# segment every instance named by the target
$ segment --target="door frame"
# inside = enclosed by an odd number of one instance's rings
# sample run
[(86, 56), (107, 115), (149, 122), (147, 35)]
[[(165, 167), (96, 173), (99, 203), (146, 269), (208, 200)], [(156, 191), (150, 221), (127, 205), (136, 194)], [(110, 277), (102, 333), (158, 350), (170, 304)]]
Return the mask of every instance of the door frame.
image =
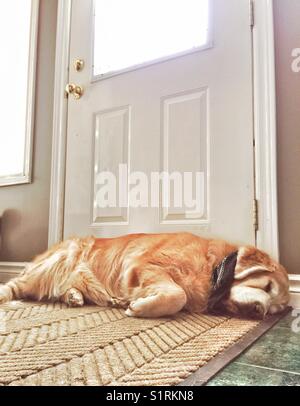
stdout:
[[(258, 205), (259, 229), (257, 233), (257, 247), (270, 253), (275, 259), (279, 259), (278, 232), (277, 196), (277, 166), (275, 74), (274, 36), (273, 13), (273, 0), (249, 0), (250, 15), (254, 9), (253, 46), (254, 108), (255, 168), (255, 188)], [(61, 241), (63, 235), (66, 153), (68, 104), (64, 90), (68, 82), (69, 70), (69, 54), (71, 19), (72, 0), (58, 0), (57, 45), (56, 51), (53, 132), (52, 161), (49, 223), (49, 246)]]

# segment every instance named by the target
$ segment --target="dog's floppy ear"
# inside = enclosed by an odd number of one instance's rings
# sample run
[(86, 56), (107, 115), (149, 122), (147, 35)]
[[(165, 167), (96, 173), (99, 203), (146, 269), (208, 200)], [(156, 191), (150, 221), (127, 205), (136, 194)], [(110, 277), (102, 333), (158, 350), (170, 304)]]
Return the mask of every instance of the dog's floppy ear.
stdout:
[(247, 268), (244, 269), (239, 272), (235, 272), (235, 280), (241, 280), (247, 277), (252, 274), (260, 272), (273, 272), (273, 270), (263, 266), (258, 265), (254, 266)]
[(238, 252), (237, 263), (235, 271), (235, 280), (241, 280), (253, 274), (263, 272), (273, 272), (273, 268), (271, 265), (272, 262), (269, 256), (265, 253), (259, 250), (254, 247), (241, 247)]

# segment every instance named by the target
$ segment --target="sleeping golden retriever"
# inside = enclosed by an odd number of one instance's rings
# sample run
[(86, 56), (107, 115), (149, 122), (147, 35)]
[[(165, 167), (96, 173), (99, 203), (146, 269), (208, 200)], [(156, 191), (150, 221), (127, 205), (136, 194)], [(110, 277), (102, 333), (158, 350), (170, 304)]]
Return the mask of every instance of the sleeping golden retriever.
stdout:
[(172, 315), (183, 309), (200, 312), (219, 310), (233, 314), (260, 318), (284, 310), (289, 301), (289, 285), (286, 270), (266, 254), (253, 247), (239, 247), (220, 240), (205, 239), (188, 233), (176, 233), (174, 234), (139, 234), (110, 239), (97, 239), (92, 237), (84, 239), (74, 238), (61, 243), (35, 259), (20, 276), (0, 287), (0, 303), (16, 299), (59, 300), (71, 306), (82, 306), (85, 302), (103, 306), (119, 306), (125, 308), (127, 316), (144, 317), (156, 317)]

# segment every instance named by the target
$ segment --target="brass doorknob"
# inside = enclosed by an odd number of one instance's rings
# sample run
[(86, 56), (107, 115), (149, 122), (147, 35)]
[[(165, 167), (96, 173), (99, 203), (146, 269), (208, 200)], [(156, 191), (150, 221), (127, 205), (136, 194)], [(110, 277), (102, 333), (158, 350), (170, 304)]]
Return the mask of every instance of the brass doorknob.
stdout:
[(84, 92), (83, 87), (73, 84), (67, 84), (66, 88), (65, 90), (67, 95), (68, 95), (72, 94), (76, 100), (78, 100), (83, 96)]

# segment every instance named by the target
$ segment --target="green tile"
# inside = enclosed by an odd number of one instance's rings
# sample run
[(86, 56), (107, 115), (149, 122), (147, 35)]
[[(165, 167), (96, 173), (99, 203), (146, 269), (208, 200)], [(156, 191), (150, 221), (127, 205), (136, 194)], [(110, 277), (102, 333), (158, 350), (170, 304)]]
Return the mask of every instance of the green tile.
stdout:
[(223, 385), (250, 385), (257, 386), (280, 385), (295, 385), (300, 386), (300, 376), (292, 373), (300, 373), (300, 333), (294, 333), (291, 328), (292, 323), (294, 319), (290, 313), (260, 339), (233, 363), (228, 366), (208, 384), (212, 386)]
[[(295, 317), (292, 316), (292, 312), (291, 312), (280, 321), (274, 328), (279, 327), (291, 329), (292, 324), (295, 320)], [(300, 313), (299, 314), (300, 316)], [(300, 326), (300, 323), (299, 324)]]
[(300, 373), (300, 333), (293, 333), (291, 329), (277, 325), (245, 352), (242, 356), (237, 359), (238, 362), (260, 366), (292, 372)]
[(270, 370), (246, 365), (242, 365), (236, 362), (234, 362), (227, 367), (207, 384), (207, 386), (300, 386), (300, 375), (295, 375), (290, 373), (286, 373), (274, 370)]

